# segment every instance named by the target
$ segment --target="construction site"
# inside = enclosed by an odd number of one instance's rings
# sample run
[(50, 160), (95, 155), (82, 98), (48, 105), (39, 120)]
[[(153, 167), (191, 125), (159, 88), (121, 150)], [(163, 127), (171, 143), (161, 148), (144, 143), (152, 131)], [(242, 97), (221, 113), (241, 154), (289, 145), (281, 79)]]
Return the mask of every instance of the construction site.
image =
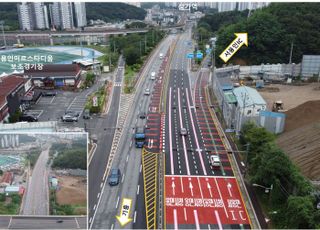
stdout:
[(315, 183), (319, 183), (320, 179), (320, 127), (320, 83), (310, 83), (308, 84), (299, 85), (277, 84), (271, 84), (258, 91), (265, 100), (266, 100), (268, 108), (272, 110), (275, 102), (281, 102), (279, 109), (286, 114), (286, 116), (284, 132), (277, 136), (277, 142), (278, 144), (300, 169), (303, 174), (309, 179)]

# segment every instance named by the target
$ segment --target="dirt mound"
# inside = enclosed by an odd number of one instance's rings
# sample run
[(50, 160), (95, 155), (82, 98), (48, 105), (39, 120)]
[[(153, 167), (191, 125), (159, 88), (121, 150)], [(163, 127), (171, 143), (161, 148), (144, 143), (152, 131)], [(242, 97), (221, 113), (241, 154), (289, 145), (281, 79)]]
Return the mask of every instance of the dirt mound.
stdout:
[[(307, 119), (311, 117), (310, 113), (316, 116), (313, 110), (309, 110), (309, 108), (305, 110), (302, 110), (306, 113), (300, 113), (301, 119), (295, 120), (297, 124), (294, 124), (294, 119), (297, 119), (297, 114), (293, 113), (293, 116), (291, 113), (294, 109), (290, 110), (289, 116), (288, 116), (290, 120), (289, 124), (292, 123), (291, 127), (291, 131), (288, 131), (280, 135), (277, 139), (277, 143), (287, 154), (300, 169), (304, 176), (312, 180), (320, 180), (320, 121), (310, 124), (302, 126), (300, 124), (302, 119), (302, 123), (309, 123), (313, 122)], [(316, 114), (319, 121), (320, 113)], [(318, 105), (318, 112), (320, 111), (320, 105)], [(294, 129), (292, 128), (300, 126), (302, 127)]]
[(78, 204), (86, 204), (86, 185), (83, 181), (83, 177), (62, 176), (58, 176), (59, 186), (60, 184), (60, 190), (58, 190), (56, 194), (57, 200), (58, 203), (62, 205), (63, 204), (69, 204), (73, 205)]
[[(316, 122), (320, 122), (320, 100), (315, 100), (317, 101), (309, 101), (302, 104), (296, 107), (285, 112), (286, 116), (285, 127), (285, 132), (288, 132), (296, 129)], [(297, 97), (300, 95), (296, 95)]]

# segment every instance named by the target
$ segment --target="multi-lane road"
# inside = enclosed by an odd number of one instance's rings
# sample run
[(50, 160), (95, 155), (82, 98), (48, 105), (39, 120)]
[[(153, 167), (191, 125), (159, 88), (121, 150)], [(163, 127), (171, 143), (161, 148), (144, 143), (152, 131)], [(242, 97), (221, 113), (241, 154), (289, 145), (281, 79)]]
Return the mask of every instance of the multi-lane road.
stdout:
[[(115, 89), (119, 90), (116, 97), (114, 90), (113, 95), (112, 103), (117, 104), (110, 107), (107, 117), (111, 113), (115, 113), (116, 119), (107, 126), (100, 127), (117, 127), (121, 132), (118, 137), (102, 139), (102, 142), (109, 142), (99, 153), (99, 143), (96, 151), (89, 165), (89, 225), (92, 228), (119, 228), (120, 226), (115, 216), (119, 214), (123, 198), (127, 198), (132, 199), (131, 213), (133, 217), (130, 225), (134, 224), (138, 221), (144, 222), (140, 213), (135, 210), (136, 197), (142, 189), (139, 179), (141, 175), (141, 149), (136, 149), (133, 137), (134, 133), (135, 127), (146, 123), (145, 119), (140, 119), (139, 114), (144, 113), (148, 114), (148, 106), (152, 96), (144, 95), (144, 89), (152, 89), (156, 82), (150, 79), (151, 72), (160, 72), (162, 60), (158, 58), (160, 53), (167, 53), (169, 46), (174, 38), (174, 36), (169, 36), (160, 44), (158, 48), (151, 57), (148, 64), (145, 69), (141, 74), (134, 94), (130, 96), (121, 93), (121, 84), (117, 84)], [(110, 187), (107, 182), (109, 168), (107, 167), (108, 163), (114, 168), (119, 168), (121, 172), (121, 180), (119, 186)], [(116, 146), (112, 145), (112, 141), (120, 142)], [(117, 149), (113, 154), (113, 148)], [(94, 165), (94, 159), (98, 162)], [(99, 167), (102, 168), (100, 173)]]
[[(89, 186), (95, 184), (89, 198), (90, 205), (89, 216), (89, 227), (95, 229), (105, 228), (109, 229), (128, 228), (146, 229), (153, 228), (186, 228), (190, 229), (233, 228), (253, 228), (252, 220), (248, 213), (245, 200), (243, 198), (233, 166), (224, 141), (224, 137), (212, 110), (209, 104), (207, 89), (211, 76), (211, 70), (203, 66), (196, 74), (190, 74), (187, 53), (192, 52), (191, 41), (191, 30), (177, 35), (169, 35), (150, 59), (137, 85), (135, 93), (131, 96), (131, 100), (116, 101), (121, 104), (115, 109), (119, 114), (124, 113), (125, 117), (114, 122), (121, 130), (117, 145), (108, 144), (108, 148), (104, 148), (104, 159), (95, 154), (101, 165), (105, 165), (99, 170), (90, 165), (91, 171)], [(146, 130), (146, 141), (143, 149), (134, 148), (134, 131), (136, 126), (144, 126)], [(107, 180), (110, 168), (120, 169), (121, 173), (120, 183), (116, 186), (109, 186)], [(219, 166), (213, 167), (210, 161), (212, 155), (219, 156), (220, 162)], [(158, 74), (153, 82), (149, 76), (153, 70)], [(152, 91), (150, 96), (142, 95), (146, 87)], [(147, 113), (146, 119), (139, 119), (140, 112)], [(164, 58), (160, 60), (158, 53), (164, 53)], [(121, 98), (126, 96), (119, 92)], [(182, 135), (184, 128), (187, 133)]]

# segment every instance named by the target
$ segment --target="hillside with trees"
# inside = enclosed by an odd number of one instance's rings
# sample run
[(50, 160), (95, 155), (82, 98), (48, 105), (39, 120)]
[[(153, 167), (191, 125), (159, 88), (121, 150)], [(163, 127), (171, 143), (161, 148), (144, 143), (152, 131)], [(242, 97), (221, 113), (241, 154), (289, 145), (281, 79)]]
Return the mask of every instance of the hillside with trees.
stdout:
[(11, 2), (13, 3), (0, 3), (0, 14), (1, 16), (0, 21), (3, 20), (5, 25), (5, 30), (15, 30), (19, 29), (19, 25), (17, 9), (17, 3)]
[[(235, 11), (230, 13), (229, 17), (225, 14), (220, 13), (212, 16), (208, 16), (199, 23), (198, 31), (201, 27), (201, 33), (204, 34), (212, 33), (218, 37), (216, 45), (216, 53), (219, 54), (226, 48), (235, 37), (234, 33), (239, 32), (248, 32), (249, 47), (242, 47), (238, 53), (231, 58), (229, 63), (236, 63), (240, 60), (248, 65), (266, 63), (288, 63), (291, 46), (293, 42), (293, 51), (292, 62), (300, 63), (303, 54), (307, 54), (320, 55), (320, 3), (309, 3), (272, 3), (267, 7), (253, 11), (250, 17), (245, 17), (246, 13)], [(217, 59), (218, 65), (223, 64), (217, 54)], [(227, 20), (222, 20), (225, 16)]]
[(146, 16), (146, 12), (144, 9), (123, 3), (102, 3), (97, 2), (95, 3), (86, 3), (86, 8), (87, 20), (91, 20), (89, 19), (95, 20), (100, 19), (105, 21), (106, 22), (122, 21), (127, 19), (131, 19), (144, 20), (145, 16)]

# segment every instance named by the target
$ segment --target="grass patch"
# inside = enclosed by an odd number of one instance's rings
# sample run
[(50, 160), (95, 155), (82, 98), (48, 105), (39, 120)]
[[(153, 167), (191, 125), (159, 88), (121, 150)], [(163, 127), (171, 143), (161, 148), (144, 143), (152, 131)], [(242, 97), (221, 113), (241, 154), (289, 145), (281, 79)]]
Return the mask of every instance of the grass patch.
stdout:
[(16, 194), (11, 194), (8, 196), (7, 196), (4, 194), (0, 194), (0, 214), (2, 215), (6, 215), (10, 214), (11, 215), (15, 215), (19, 214), (21, 199), (20, 195)]

